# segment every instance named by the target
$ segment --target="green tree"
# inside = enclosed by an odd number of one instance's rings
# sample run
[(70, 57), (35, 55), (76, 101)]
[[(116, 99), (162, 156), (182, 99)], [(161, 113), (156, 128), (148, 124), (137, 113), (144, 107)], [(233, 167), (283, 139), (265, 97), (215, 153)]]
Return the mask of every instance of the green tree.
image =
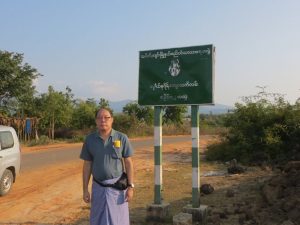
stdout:
[(110, 106), (109, 103), (109, 101), (103, 98), (100, 98), (99, 104), (99, 108), (108, 108), (113, 114), (113, 111)]
[(48, 89), (48, 93), (41, 94), (40, 104), (41, 102), (40, 109), (40, 115), (42, 119), (41, 123), (44, 128), (48, 127), (49, 134), (49, 138), (54, 139), (55, 127), (71, 127), (71, 120), (73, 109), (73, 101), (72, 96), (71, 89), (67, 87), (65, 93), (61, 92), (55, 91), (53, 87), (49, 85)]
[(23, 54), (5, 51), (0, 51), (0, 105), (2, 109), (7, 112), (15, 112), (24, 108), (28, 108), (32, 103), (35, 92), (35, 87), (33, 84), (34, 79), (35, 79), (42, 75), (34, 68), (27, 63), (23, 63)]
[(174, 123), (172, 124), (182, 125), (183, 123), (184, 114), (187, 112), (187, 106), (166, 106), (162, 109), (164, 109), (163, 118), (163, 123), (165, 124), (169, 124)]
[(126, 114), (119, 114), (114, 116), (114, 121), (113, 128), (117, 130), (126, 133), (128, 136), (130, 131), (136, 124), (136, 120), (134, 119), (130, 116)]
[(109, 107), (109, 101), (103, 98), (100, 98), (99, 105), (99, 107), (104, 107), (105, 108)]
[(85, 101), (79, 101), (79, 102), (75, 104), (75, 106), (72, 118), (72, 127), (76, 128), (77, 129), (83, 129), (90, 128), (95, 126), (95, 112), (97, 108), (97, 106), (96, 101), (92, 99), (89, 99)]
[(123, 107), (123, 112), (128, 115), (132, 117), (134, 117), (140, 122), (144, 122), (147, 124), (151, 124), (153, 123), (154, 111), (152, 107), (148, 106), (141, 106), (135, 101), (128, 103)]

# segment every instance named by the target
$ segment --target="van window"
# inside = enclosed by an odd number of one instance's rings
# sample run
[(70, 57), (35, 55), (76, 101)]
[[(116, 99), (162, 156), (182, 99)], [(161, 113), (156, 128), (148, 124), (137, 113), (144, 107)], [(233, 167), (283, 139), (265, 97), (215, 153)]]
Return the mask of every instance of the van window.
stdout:
[(0, 131), (0, 136), (1, 150), (2, 150), (13, 147), (14, 146), (14, 142), (13, 137), (11, 132), (7, 131), (2, 131), (1, 133)]

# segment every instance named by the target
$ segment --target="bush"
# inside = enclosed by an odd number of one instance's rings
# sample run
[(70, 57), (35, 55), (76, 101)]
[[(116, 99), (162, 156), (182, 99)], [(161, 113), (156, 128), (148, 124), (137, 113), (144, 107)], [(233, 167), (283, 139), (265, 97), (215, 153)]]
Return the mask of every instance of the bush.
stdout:
[(113, 127), (114, 129), (127, 134), (128, 135), (129, 135), (128, 132), (131, 128), (135, 126), (136, 122), (136, 121), (135, 117), (132, 117), (128, 115), (124, 114), (118, 114), (120, 115), (115, 115), (114, 118)]
[(43, 135), (37, 140), (33, 140), (31, 141), (26, 145), (30, 146), (41, 145), (45, 145), (49, 144), (53, 142), (53, 140), (52, 140), (47, 136)]
[(79, 136), (74, 136), (70, 139), (67, 141), (70, 143), (77, 143), (84, 142), (85, 138), (85, 136), (83, 135)]
[(269, 100), (266, 98), (271, 96), (263, 92), (262, 95), (256, 96), (255, 100), (247, 98), (244, 104), (236, 104), (236, 108), (233, 113), (229, 114), (225, 119), (225, 125), (227, 128), (227, 132), (224, 136), (224, 141), (220, 143), (208, 147), (207, 156), (209, 160), (228, 160), (235, 158), (244, 163), (259, 164), (264, 161), (268, 161), (272, 163), (280, 163), (288, 160), (300, 154), (299, 148), (300, 134), (300, 115), (299, 104), (291, 105), (282, 98), (272, 94), (273, 99)]

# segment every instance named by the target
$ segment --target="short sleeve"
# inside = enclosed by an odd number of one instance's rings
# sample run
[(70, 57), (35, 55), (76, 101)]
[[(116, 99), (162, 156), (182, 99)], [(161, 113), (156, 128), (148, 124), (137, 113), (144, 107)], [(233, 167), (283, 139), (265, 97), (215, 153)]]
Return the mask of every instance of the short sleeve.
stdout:
[(127, 136), (125, 134), (123, 137), (123, 145), (124, 147), (122, 152), (122, 156), (125, 158), (130, 157), (132, 156), (134, 152), (131, 144)]
[(80, 155), (80, 158), (87, 161), (92, 161), (93, 158), (88, 149), (88, 145), (87, 140), (86, 140), (83, 145), (82, 148)]

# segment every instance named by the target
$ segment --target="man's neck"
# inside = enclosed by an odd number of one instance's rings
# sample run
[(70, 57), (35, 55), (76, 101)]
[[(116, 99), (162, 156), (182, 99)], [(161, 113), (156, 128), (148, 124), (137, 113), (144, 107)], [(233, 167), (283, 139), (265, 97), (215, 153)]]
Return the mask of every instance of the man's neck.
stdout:
[(107, 131), (105, 130), (99, 130), (98, 132), (100, 136), (103, 140), (108, 140), (106, 139), (110, 136), (112, 129)]

